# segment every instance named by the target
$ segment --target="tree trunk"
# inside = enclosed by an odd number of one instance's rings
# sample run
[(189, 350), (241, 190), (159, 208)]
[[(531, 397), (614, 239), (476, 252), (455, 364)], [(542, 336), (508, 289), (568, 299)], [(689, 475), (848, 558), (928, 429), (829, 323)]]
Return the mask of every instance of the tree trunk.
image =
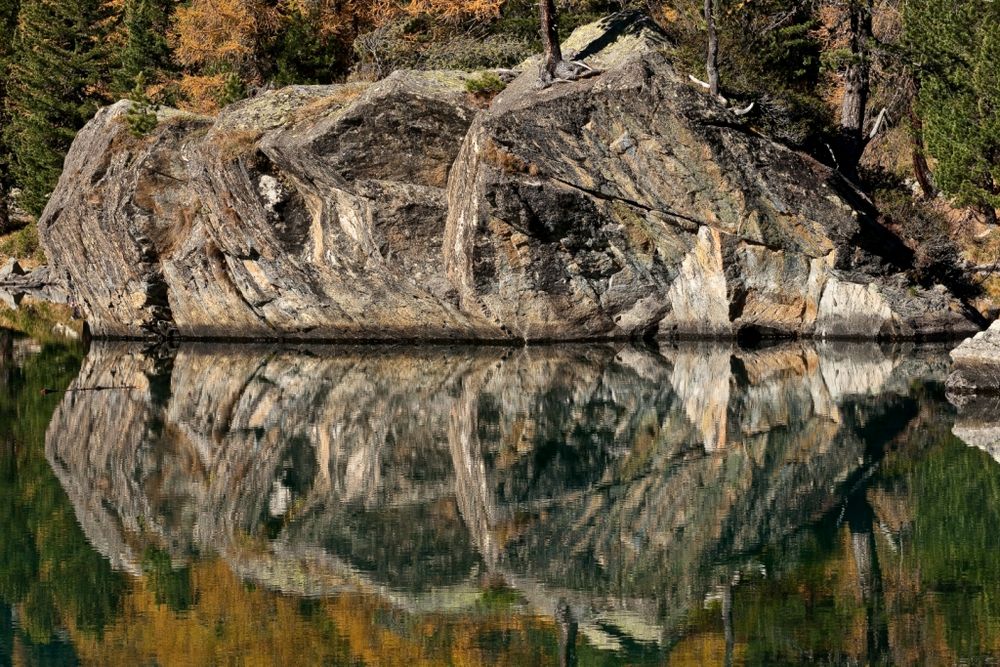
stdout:
[(842, 102), (840, 127), (843, 146), (843, 154), (842, 165), (850, 172), (854, 172), (861, 159), (866, 143), (864, 132), (864, 125), (870, 88), (870, 45), (873, 38), (872, 13), (872, 0), (850, 0), (849, 8), (850, 16), (850, 49), (852, 58), (845, 74), (845, 89)]
[(560, 600), (557, 605), (555, 619), (559, 634), (558, 640), (559, 644), (559, 667), (574, 667), (577, 663), (575, 649), (578, 627), (577, 623), (568, 604), (565, 600)]
[(10, 211), (7, 198), (8, 196), (8, 190), (2, 186), (0, 186), (0, 234), (5, 234), (9, 230), (10, 222)]
[(849, 500), (848, 517), (857, 583), (866, 612), (867, 628), (867, 656), (869, 664), (884, 664), (888, 656), (889, 641), (884, 595), (874, 533), (874, 512), (863, 494)]
[(11, 332), (4, 329), (0, 329), (0, 369), (5, 368), (11, 368), (13, 365), (13, 337)]
[(987, 203), (978, 208), (980, 208), (980, 212), (983, 216), (984, 223), (991, 227), (996, 227), (999, 223), (996, 210), (992, 205)]
[(931, 180), (929, 166), (927, 162), (922, 131), (922, 120), (917, 113), (914, 107), (915, 101), (913, 101), (909, 110), (911, 125), (912, 164), (915, 178), (925, 198), (931, 199), (935, 196), (936, 192)]
[(732, 667), (734, 659), (735, 637), (733, 628), (732, 593), (732, 577), (726, 582), (722, 602), (722, 616), (724, 630), (725, 652), (724, 663), (725, 667)]
[(560, 46), (557, 16), (554, 0), (540, 0), (541, 30), (545, 55), (545, 68), (552, 77), (556, 77), (557, 69), (563, 58)]
[(707, 35), (708, 43), (706, 67), (710, 92), (713, 97), (719, 97), (718, 47), (718, 37), (714, 17), (714, 4), (713, 0), (705, 0), (704, 8), (704, 12), (707, 28)]

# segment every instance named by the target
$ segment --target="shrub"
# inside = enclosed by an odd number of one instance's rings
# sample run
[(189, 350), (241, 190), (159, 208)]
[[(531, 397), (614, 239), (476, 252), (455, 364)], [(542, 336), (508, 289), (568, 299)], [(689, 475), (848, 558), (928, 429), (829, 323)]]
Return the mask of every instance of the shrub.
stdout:
[(873, 197), (882, 217), (883, 224), (894, 229), (914, 252), (914, 262), (910, 274), (913, 281), (925, 287), (942, 284), (960, 297), (971, 298), (977, 296), (981, 289), (962, 268), (964, 263), (960, 248), (951, 237), (948, 222), (944, 216), (927, 205), (915, 200), (905, 188), (889, 186), (874, 190)]
[(477, 96), (488, 97), (492, 97), (503, 91), (507, 84), (494, 72), (483, 72), (478, 75), (467, 80), (465, 85), (468, 92)]
[(41, 248), (35, 223), (32, 223), (0, 239), (0, 256), (13, 257), (20, 259), (31, 259), (44, 262), (44, 255)]
[(146, 93), (145, 78), (140, 74), (136, 79), (136, 84), (130, 96), (132, 103), (126, 114), (126, 122), (131, 134), (138, 137), (148, 135), (158, 126), (158, 119), (157, 115), (158, 105), (154, 104)]

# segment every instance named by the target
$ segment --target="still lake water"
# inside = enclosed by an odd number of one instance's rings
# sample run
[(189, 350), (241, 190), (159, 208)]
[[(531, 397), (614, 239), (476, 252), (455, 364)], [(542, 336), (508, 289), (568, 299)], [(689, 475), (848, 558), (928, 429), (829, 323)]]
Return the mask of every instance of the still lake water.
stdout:
[(0, 664), (526, 665), (545, 664), (997, 664), (1000, 652), (1000, 425), (958, 416), (942, 394), (949, 361), (944, 347), (786, 344), (754, 350), (718, 345), (509, 348), (284, 348), (190, 345), (169, 352), (124, 344), (46, 344), (0, 334)]

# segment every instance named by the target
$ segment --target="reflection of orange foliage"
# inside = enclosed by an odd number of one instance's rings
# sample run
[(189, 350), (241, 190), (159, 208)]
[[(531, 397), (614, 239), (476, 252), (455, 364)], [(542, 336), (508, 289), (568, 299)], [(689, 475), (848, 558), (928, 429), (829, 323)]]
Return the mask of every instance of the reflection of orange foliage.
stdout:
[[(682, 667), (690, 666), (725, 665), (726, 645), (724, 634), (720, 632), (693, 634), (681, 640), (670, 653), (670, 664)], [(733, 664), (739, 664), (743, 663), (746, 646), (742, 644), (735, 644), (733, 655)]]
[[(506, 665), (547, 664), (554, 657), (550, 652), (556, 643), (554, 625), (532, 617), (503, 614), (461, 616), (431, 615), (417, 617), (395, 610), (374, 595), (351, 593), (311, 603), (248, 585), (238, 579), (223, 561), (194, 564), (192, 578), (197, 597), (192, 609), (179, 613), (156, 603), (154, 595), (140, 580), (124, 602), (122, 617), (99, 637), (69, 629), (84, 664), (222, 664), (271, 665), (356, 663), (411, 666), (444, 664), (471, 665), (493, 664)], [(490, 650), (482, 645), (483, 635), (520, 636)]]

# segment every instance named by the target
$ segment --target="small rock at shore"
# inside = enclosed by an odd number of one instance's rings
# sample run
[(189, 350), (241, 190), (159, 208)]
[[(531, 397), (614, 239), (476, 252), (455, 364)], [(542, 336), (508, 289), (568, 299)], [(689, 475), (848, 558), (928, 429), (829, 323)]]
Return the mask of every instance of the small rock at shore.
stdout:
[(26, 273), (17, 259), (11, 258), (0, 268), (0, 282), (8, 280), (14, 277), (21, 276)]
[(949, 393), (957, 396), (973, 394), (1000, 394), (1000, 321), (997, 321), (986, 331), (980, 333), (965, 341), (951, 352), (953, 363), (953, 371), (947, 381), (947, 389)]

